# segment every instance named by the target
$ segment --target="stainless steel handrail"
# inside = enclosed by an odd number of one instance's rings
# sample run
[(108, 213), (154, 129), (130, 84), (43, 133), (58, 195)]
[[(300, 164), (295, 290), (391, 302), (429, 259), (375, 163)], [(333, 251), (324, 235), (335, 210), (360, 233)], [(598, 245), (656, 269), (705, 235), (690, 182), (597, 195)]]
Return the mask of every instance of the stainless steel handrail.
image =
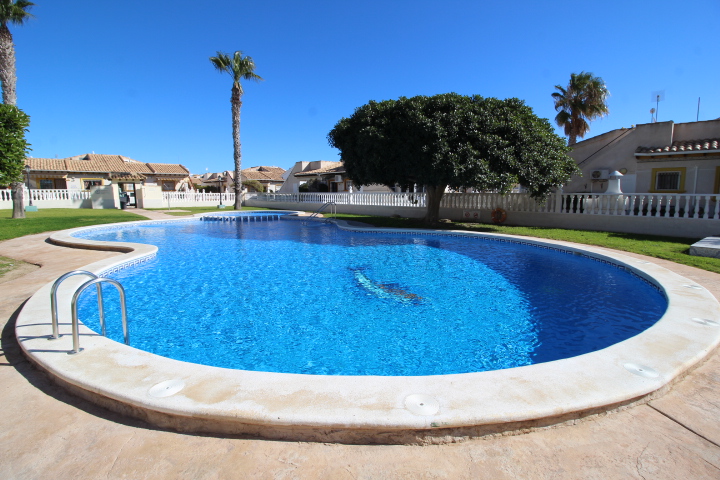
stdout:
[[(72, 312), (72, 324), (73, 350), (68, 354), (76, 354), (83, 350), (79, 347), (79, 326), (77, 301), (81, 293), (93, 284), (100, 286), (100, 283), (106, 282), (115, 286), (119, 292), (122, 317), (122, 324), (125, 344), (129, 346), (129, 335), (127, 323), (127, 318), (125, 296), (124, 289), (120, 283), (114, 280), (107, 278), (96, 278), (86, 282), (78, 288), (73, 296), (71, 304)], [(105, 335), (103, 326), (103, 337)]]
[(309, 220), (315, 218), (326, 208), (331, 205), (334, 208), (331, 208), (330, 213), (334, 215), (337, 215), (337, 206), (336, 202), (332, 201), (331, 202), (327, 202), (324, 204), (309, 217), (306, 219)]
[[(95, 279), (99, 278), (97, 275), (91, 272), (83, 270), (74, 270), (59, 277), (54, 283), (51, 289), (51, 313), (52, 335), (49, 339), (54, 340), (60, 338), (59, 329), (57, 305), (57, 291), (61, 283), (66, 279), (72, 276), (79, 275), (86, 275)], [(97, 284), (98, 305), (102, 334), (106, 334), (101, 284)]]

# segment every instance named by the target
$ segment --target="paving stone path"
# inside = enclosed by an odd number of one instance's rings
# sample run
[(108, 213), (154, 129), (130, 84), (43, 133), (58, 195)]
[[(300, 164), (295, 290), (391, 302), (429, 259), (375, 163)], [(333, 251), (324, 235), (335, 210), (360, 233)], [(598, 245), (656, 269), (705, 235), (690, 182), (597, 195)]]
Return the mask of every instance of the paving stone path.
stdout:
[[(0, 242), (0, 255), (39, 265), (40, 269), (0, 285), (0, 324), (3, 328), (0, 358), (0, 479), (150, 479), (501, 479), (720, 479), (720, 359), (717, 353), (664, 396), (640, 406), (582, 422), (521, 435), (479, 439), (456, 444), (425, 446), (348, 445), (273, 441), (185, 434), (165, 431), (103, 409), (66, 393), (33, 368), (21, 353), (14, 332), (14, 320), (24, 301), (43, 285), (65, 272), (118, 253), (63, 248), (46, 243), (48, 233)], [(720, 299), (720, 275), (654, 259), (649, 259), (698, 282)], [(164, 213), (136, 211), (150, 218), (169, 218)]]

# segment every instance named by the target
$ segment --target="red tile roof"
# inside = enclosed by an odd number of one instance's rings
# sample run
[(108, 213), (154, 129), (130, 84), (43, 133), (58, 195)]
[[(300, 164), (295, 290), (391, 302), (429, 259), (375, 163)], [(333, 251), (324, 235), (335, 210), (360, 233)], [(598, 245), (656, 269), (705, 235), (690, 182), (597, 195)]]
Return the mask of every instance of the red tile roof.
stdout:
[(656, 154), (675, 153), (702, 153), (705, 151), (720, 150), (720, 139), (715, 138), (713, 139), (708, 139), (673, 142), (671, 145), (655, 147), (638, 147), (635, 153), (650, 154), (654, 153)]
[(269, 166), (255, 166), (241, 171), (243, 177), (248, 180), (271, 181), (275, 181), (280, 182), (284, 181), (282, 176), (285, 170), (279, 167)]
[(312, 176), (326, 174), (334, 174), (345, 173), (345, 168), (343, 162), (328, 162), (331, 164), (319, 169), (300, 172), (295, 174), (295, 177), (306, 176)]
[(178, 164), (143, 163), (129, 158), (118, 155), (85, 154), (77, 156), (61, 159), (27, 158), (26, 161), (32, 170), (53, 171), (82, 172), (111, 173), (154, 174), (172, 174), (189, 175), (189, 170), (183, 166)]

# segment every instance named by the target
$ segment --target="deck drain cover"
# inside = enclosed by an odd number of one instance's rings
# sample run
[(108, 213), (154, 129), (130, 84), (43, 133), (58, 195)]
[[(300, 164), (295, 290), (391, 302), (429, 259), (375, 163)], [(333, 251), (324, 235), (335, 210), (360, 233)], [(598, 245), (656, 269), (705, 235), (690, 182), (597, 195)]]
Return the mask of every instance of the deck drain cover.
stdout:
[(703, 287), (696, 285), (683, 285), (684, 287), (692, 289), (696, 289), (699, 290), (703, 288)]
[(159, 383), (150, 388), (148, 392), (150, 396), (158, 398), (168, 397), (173, 395), (177, 393), (183, 389), (185, 385), (184, 381), (179, 379), (175, 379), (171, 380), (167, 380)]
[(650, 264), (650, 262), (646, 261), (638, 261), (635, 263), (642, 264)]
[(717, 321), (706, 319), (694, 317), (690, 319), (695, 322), (703, 325), (712, 326), (720, 326), (720, 325)]
[(439, 411), (440, 405), (438, 400), (431, 396), (422, 394), (412, 394), (405, 398), (405, 408), (412, 413), (416, 415), (422, 415), (427, 416), (434, 415)]
[(653, 369), (646, 366), (633, 363), (626, 363), (623, 367), (630, 372), (636, 375), (648, 378), (655, 378), (659, 377), (659, 373)]

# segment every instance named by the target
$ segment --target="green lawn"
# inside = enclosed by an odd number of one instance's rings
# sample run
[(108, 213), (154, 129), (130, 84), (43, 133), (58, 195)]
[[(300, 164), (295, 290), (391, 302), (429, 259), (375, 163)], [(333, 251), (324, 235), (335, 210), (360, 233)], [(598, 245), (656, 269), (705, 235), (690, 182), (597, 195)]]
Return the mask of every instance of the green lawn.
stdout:
[(0, 241), (43, 232), (60, 230), (91, 225), (122, 222), (141, 220), (146, 220), (147, 218), (127, 211), (107, 209), (41, 209), (36, 212), (26, 212), (26, 219), (12, 219), (12, 210), (3, 208), (0, 212)]
[(0, 278), (6, 273), (16, 268), (16, 265), (21, 262), (16, 260), (5, 257), (0, 256)]
[[(593, 245), (640, 254), (663, 259), (713, 272), (720, 273), (720, 259), (692, 256), (688, 254), (689, 246), (700, 239), (619, 233), (559, 229), (553, 228), (502, 226), (491, 224), (484, 224), (454, 222), (441, 225), (440, 229), (460, 230), (537, 237)], [(395, 228), (424, 228), (421, 220), (417, 219), (395, 218), (342, 214), (337, 214), (337, 218), (341, 219), (359, 221), (380, 227)]]

